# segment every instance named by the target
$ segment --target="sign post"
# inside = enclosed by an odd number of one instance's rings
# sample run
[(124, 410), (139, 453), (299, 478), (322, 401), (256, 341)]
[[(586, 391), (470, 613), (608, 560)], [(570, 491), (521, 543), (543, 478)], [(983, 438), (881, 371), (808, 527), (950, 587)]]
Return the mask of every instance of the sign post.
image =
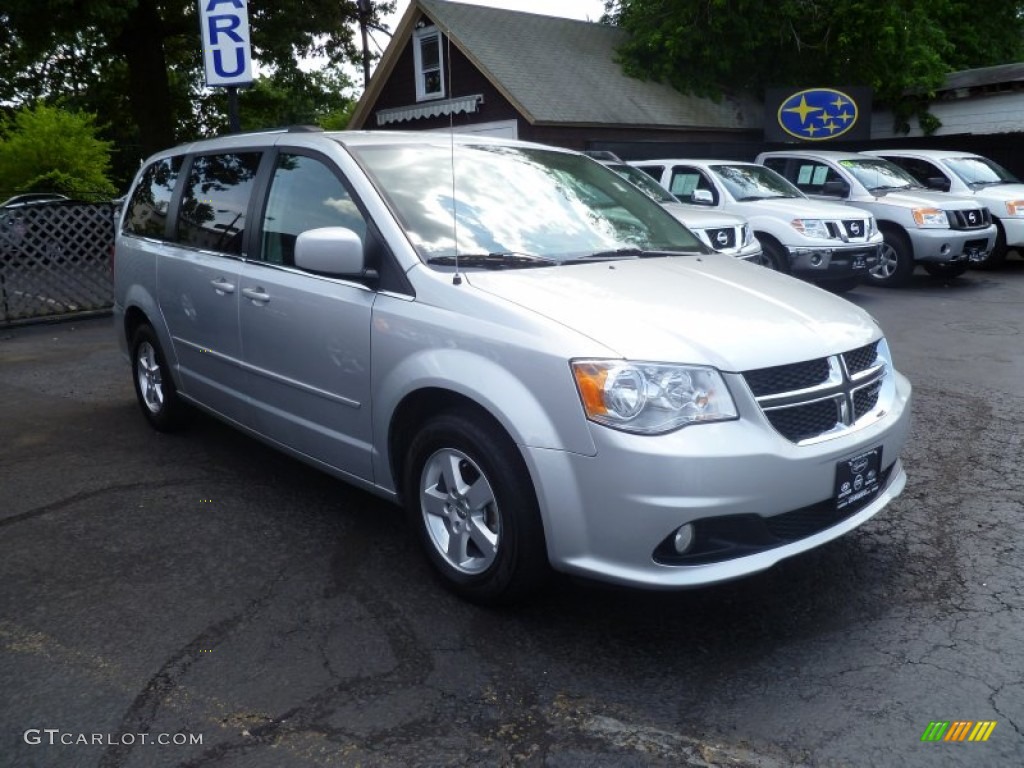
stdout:
[(200, 15), (206, 83), (210, 87), (228, 87), (230, 131), (235, 133), (240, 130), (237, 93), (238, 86), (251, 84), (253, 80), (251, 51), (247, 7), (247, 0), (199, 0)]

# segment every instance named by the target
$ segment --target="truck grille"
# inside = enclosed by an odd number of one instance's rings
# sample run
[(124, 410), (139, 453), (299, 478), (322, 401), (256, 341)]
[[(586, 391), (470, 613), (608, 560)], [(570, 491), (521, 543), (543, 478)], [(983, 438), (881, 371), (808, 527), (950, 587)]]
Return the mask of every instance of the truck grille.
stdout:
[(979, 229), (987, 227), (991, 224), (991, 217), (989, 211), (985, 208), (978, 208), (976, 209), (950, 210), (946, 211), (952, 229), (962, 230)]
[(860, 420), (876, 411), (889, 371), (886, 359), (880, 353), (877, 341), (839, 355), (744, 372), (743, 376), (770, 424), (785, 438), (797, 444), (842, 433), (854, 427)]
[(718, 251), (731, 249), (735, 248), (738, 242), (736, 228), (728, 227), (730, 228), (710, 228), (705, 231), (713, 248)]

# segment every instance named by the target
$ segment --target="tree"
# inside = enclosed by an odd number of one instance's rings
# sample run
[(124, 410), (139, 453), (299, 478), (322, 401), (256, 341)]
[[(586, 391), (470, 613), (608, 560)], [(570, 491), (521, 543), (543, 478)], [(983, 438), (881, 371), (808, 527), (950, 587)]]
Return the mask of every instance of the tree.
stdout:
[[(136, 168), (139, 158), (223, 124), (222, 92), (209, 93), (203, 86), (198, 6), (194, 0), (5, 0), (0, 15), (0, 103), (26, 103), (42, 100), (96, 113), (123, 154), (115, 160), (123, 172)], [(330, 69), (360, 59), (351, 28), (360, 15), (356, 0), (278, 0), (248, 5), (253, 54), (275, 90), (304, 82), (297, 62), (311, 56), (323, 57)], [(341, 111), (351, 98), (335, 92), (336, 103), (329, 109), (322, 109), (323, 88), (347, 85), (339, 76), (325, 73), (318, 83), (300, 88), (300, 101), (319, 88), (315, 112)], [(393, 11), (394, 1), (370, 3), (369, 23), (379, 25), (382, 14)]]
[(605, 18), (624, 27), (632, 36), (619, 52), (625, 71), (634, 76), (666, 82), (680, 91), (716, 97), (727, 91), (762, 92), (768, 86), (868, 85), (874, 88), (876, 100), (892, 108), (903, 125), (911, 114), (925, 114), (928, 100), (950, 71), (1017, 61), (1024, 57), (1024, 0), (779, 0), (773, 4), (754, 0), (607, 0)]
[(94, 116), (66, 111), (43, 105), (37, 105), (18, 110), (13, 117), (0, 122), (0, 175), (5, 187), (0, 196), (22, 192), (59, 192), (74, 199), (91, 200), (107, 200), (116, 195), (116, 189), (109, 178), (111, 144), (99, 139)]

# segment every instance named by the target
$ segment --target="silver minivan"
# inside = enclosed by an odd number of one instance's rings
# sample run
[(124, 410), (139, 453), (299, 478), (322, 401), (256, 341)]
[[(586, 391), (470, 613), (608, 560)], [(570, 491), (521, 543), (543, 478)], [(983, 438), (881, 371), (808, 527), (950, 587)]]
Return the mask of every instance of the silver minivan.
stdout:
[(753, 574), (867, 522), (902, 491), (906, 477), (899, 458), (910, 424), (911, 385), (895, 369), (883, 332), (867, 313), (825, 290), (709, 250), (667, 211), (609, 169), (575, 152), (519, 142), (431, 133), (336, 133), (280, 131), (202, 141), (159, 153), (146, 162), (132, 185), (116, 237), (115, 322), (143, 414), (158, 431), (175, 428), (190, 406), (200, 408), (291, 455), (404, 507), (428, 557), (446, 584), (472, 601), (502, 602), (534, 589), (551, 569), (638, 587), (679, 589)]

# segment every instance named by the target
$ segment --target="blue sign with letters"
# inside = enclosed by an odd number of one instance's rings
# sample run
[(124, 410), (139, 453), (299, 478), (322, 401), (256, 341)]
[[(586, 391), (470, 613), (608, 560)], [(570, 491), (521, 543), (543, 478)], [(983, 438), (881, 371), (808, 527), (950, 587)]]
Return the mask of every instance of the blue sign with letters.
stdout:
[(236, 86), (253, 82), (251, 52), (246, 0), (199, 0), (206, 82), (207, 86)]

